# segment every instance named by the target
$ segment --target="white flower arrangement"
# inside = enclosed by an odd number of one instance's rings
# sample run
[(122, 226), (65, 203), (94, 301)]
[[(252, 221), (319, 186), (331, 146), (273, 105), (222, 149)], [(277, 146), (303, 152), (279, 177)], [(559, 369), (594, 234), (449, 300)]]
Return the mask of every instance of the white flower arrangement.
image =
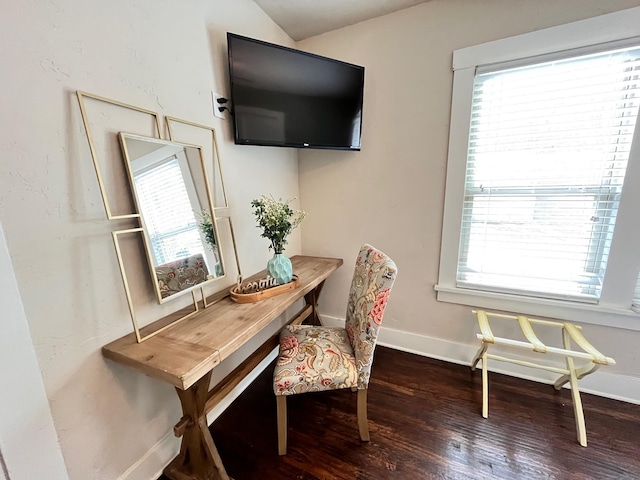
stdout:
[(274, 250), (275, 253), (282, 253), (287, 242), (287, 237), (293, 229), (297, 227), (307, 215), (303, 210), (293, 210), (289, 205), (295, 198), (284, 202), (281, 198), (277, 201), (271, 196), (262, 195), (260, 199), (254, 199), (251, 203), (258, 223), (258, 227), (262, 229), (262, 237), (267, 238), (270, 242), (269, 248)]

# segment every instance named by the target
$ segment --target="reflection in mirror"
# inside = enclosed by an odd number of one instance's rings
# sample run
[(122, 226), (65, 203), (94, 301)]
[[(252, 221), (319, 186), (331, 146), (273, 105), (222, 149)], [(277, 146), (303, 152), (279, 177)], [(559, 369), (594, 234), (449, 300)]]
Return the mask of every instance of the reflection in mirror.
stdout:
[(141, 215), (149, 262), (156, 291), (160, 303), (177, 294), (190, 291), (210, 280), (221, 278), (225, 274), (218, 244), (218, 237), (209, 182), (200, 147), (171, 142), (129, 134), (120, 133), (119, 136), (138, 211)]

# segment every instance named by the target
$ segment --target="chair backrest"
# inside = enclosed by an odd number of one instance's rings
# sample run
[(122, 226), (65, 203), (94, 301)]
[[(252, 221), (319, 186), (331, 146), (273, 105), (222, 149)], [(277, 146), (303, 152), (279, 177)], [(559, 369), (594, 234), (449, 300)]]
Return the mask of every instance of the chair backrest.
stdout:
[(368, 384), (378, 332), (387, 302), (396, 277), (397, 266), (386, 254), (365, 243), (361, 248), (356, 261), (355, 270), (349, 294), (345, 325), (350, 342), (355, 354), (356, 363), (358, 370), (358, 389), (366, 388)]
[(198, 253), (172, 262), (161, 265), (156, 268), (156, 275), (160, 289), (161, 297), (165, 298), (171, 295), (204, 282), (207, 280), (209, 272), (202, 254)]

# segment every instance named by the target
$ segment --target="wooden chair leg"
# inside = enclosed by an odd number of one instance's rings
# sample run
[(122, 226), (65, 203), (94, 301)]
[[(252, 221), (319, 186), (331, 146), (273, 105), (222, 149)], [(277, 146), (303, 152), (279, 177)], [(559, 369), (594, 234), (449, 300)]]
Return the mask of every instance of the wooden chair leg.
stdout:
[(287, 451), (287, 419), (286, 396), (280, 395), (276, 396), (277, 402), (277, 418), (278, 440), (278, 447), (279, 455), (286, 455)]
[(369, 431), (368, 427), (367, 410), (367, 389), (358, 389), (357, 406), (357, 411), (359, 431), (361, 440), (366, 442), (370, 441)]
[(483, 402), (482, 411), (482, 415), (484, 418), (488, 418), (488, 368), (487, 355), (486, 350), (482, 355), (482, 396)]

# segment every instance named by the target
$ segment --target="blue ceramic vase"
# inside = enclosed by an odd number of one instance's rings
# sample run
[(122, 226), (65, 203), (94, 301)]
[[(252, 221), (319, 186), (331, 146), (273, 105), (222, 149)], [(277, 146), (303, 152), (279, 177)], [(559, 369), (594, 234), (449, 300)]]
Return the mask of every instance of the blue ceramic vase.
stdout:
[(278, 285), (289, 283), (292, 279), (293, 272), (292, 271), (292, 264), (289, 258), (282, 253), (275, 253), (273, 257), (267, 262), (267, 271), (269, 275), (277, 281)]

